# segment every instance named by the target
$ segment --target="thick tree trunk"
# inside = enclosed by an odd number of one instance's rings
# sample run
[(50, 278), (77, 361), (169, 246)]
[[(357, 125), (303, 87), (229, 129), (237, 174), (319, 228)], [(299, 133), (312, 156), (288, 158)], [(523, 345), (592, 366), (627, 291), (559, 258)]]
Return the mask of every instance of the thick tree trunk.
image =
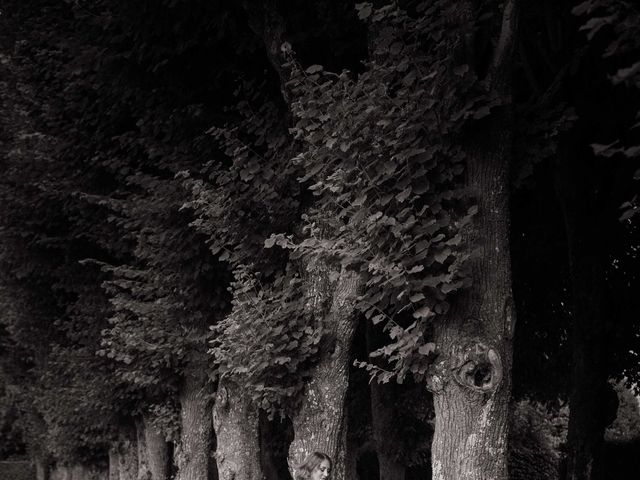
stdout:
[(211, 403), (208, 387), (208, 383), (205, 375), (201, 373), (204, 369), (191, 368), (191, 372), (186, 372), (182, 389), (180, 393), (181, 419), (181, 435), (178, 456), (178, 480), (207, 480), (209, 473), (209, 459), (211, 446), (212, 426), (210, 409)]
[(51, 472), (51, 480), (71, 480), (67, 477), (69, 477), (69, 473), (67, 467), (60, 465), (55, 465)]
[(322, 350), (320, 360), (314, 369), (305, 390), (301, 406), (292, 419), (294, 431), (294, 439), (290, 446), (288, 462), (293, 473), (309, 454), (315, 451), (319, 451), (329, 455), (334, 460), (332, 479), (343, 480), (345, 473), (345, 426), (344, 409), (350, 362), (350, 350), (353, 337), (357, 324), (357, 317), (354, 306), (361, 280), (358, 274), (343, 269), (338, 276), (334, 290), (330, 288), (328, 280), (328, 268), (324, 265), (316, 265), (309, 269), (309, 311), (323, 311), (322, 306), (329, 301), (330, 307), (323, 320), (323, 327), (329, 340)]
[(135, 429), (133, 428), (123, 427), (120, 432), (118, 444), (118, 457), (117, 455), (119, 480), (137, 480), (138, 474), (138, 452)]
[(259, 421), (258, 411), (245, 396), (240, 388), (231, 381), (224, 379), (219, 382), (213, 413), (213, 422), (217, 440), (217, 447), (216, 456), (219, 478), (223, 480), (260, 480), (264, 478), (260, 462)]
[(42, 455), (36, 455), (34, 459), (35, 466), (36, 470), (36, 480), (49, 480), (50, 474), (50, 469), (49, 460), (46, 456)]
[[(467, 170), (468, 185), (477, 197), (479, 204), (479, 213), (469, 240), (472, 245), (480, 248), (479, 256), (472, 262), (472, 285), (452, 310), (450, 317), (436, 328), (436, 344), (441, 354), (437, 369), (443, 375), (434, 379), (436, 421), (432, 452), (433, 478), (438, 480), (507, 479), (507, 441), (513, 330), (515, 321), (512, 303), (509, 237), (508, 177), (505, 163), (509, 142), (502, 138), (501, 148), (483, 154), (479, 151), (469, 160)], [(452, 375), (444, 374), (450, 370)]]
[(152, 480), (166, 480), (169, 478), (170, 464), (169, 445), (162, 434), (154, 427), (149, 414), (144, 414), (143, 419), (144, 441), (146, 445), (146, 457), (148, 464), (148, 468)]
[(118, 450), (117, 445), (113, 445), (110, 449), (108, 455), (109, 462), (108, 465), (108, 480), (119, 480), (120, 476), (119, 475), (119, 454)]
[(136, 438), (138, 465), (137, 480), (151, 480), (151, 472), (149, 468), (149, 462), (147, 446), (146, 444), (145, 427), (142, 419), (138, 418), (135, 422), (136, 430)]
[[(509, 165), (511, 161), (512, 135), (510, 124), (510, 68), (516, 24), (515, 1), (509, 1), (503, 7), (502, 25), (485, 82), (504, 102), (499, 112), (494, 112), (489, 120), (478, 126), (482, 130), (467, 136), (465, 186), (478, 203), (478, 211), (471, 228), (465, 235), (465, 242), (474, 253), (469, 261), (472, 285), (457, 298), (446, 318), (435, 326), (435, 340), (439, 355), (430, 387), (434, 390), (435, 428), (432, 450), (432, 475), (435, 480), (506, 480), (508, 452), (508, 417), (511, 386), (512, 344), (515, 315), (513, 303), (510, 250)], [(466, 44), (467, 63), (477, 63), (473, 45)], [(463, 17), (474, 10), (461, 7)]]
[(394, 430), (395, 426), (394, 406), (390, 402), (389, 396), (385, 394), (383, 385), (375, 382), (371, 384), (371, 409), (373, 434), (379, 466), (380, 479), (387, 480), (405, 480), (405, 466), (399, 462), (390, 453), (391, 449), (388, 442), (397, 436)]

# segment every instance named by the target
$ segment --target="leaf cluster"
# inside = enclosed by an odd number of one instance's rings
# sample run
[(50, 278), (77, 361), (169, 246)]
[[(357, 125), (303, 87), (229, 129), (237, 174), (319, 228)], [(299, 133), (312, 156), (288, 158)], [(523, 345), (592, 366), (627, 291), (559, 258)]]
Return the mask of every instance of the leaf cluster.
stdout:
[(449, 311), (449, 297), (469, 284), (465, 265), (471, 253), (464, 240), (465, 229), (476, 212), (471, 193), (460, 188), (467, 152), (461, 147), (460, 135), (473, 125), (479, 125), (501, 102), (500, 98), (483, 87), (470, 65), (457, 63), (451, 53), (467, 25), (452, 27), (447, 20), (451, 6), (442, 1), (419, 5), (420, 14), (415, 18), (391, 5), (376, 9), (366, 3), (359, 6), (360, 17), (368, 21), (372, 39), (371, 54), (364, 71), (357, 76), (346, 71), (339, 74), (327, 72), (319, 64), (304, 69), (292, 63), (293, 76), (289, 84), (297, 97), (292, 109), (296, 122), (292, 132), (302, 148), (295, 160), (305, 174), (299, 179), (316, 197), (307, 221), (310, 231), (320, 225), (331, 233), (325, 237), (307, 238), (294, 246), (304, 256), (321, 254), (361, 273), (366, 280), (366, 289), (359, 302), (359, 309), (376, 324), (382, 323), (391, 335), (391, 343), (378, 353), (393, 365), (392, 373), (372, 369), (387, 379), (397, 374), (400, 378), (410, 371), (419, 377), (425, 373), (428, 362), (423, 361), (433, 350), (424, 342), (429, 326)]

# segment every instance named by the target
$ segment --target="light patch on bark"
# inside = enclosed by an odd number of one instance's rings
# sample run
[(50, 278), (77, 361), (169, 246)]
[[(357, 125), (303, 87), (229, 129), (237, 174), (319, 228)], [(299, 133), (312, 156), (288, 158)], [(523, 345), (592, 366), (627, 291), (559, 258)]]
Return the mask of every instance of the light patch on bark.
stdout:
[(432, 470), (432, 474), (433, 480), (444, 480), (444, 478), (442, 466), (441, 462), (437, 461), (433, 461)]

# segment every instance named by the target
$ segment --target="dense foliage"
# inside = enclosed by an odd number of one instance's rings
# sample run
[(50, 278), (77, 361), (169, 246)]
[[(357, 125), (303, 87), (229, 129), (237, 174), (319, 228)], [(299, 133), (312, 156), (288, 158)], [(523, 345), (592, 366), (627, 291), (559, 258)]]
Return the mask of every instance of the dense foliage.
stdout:
[[(0, 198), (0, 455), (28, 452), (49, 462), (104, 465), (121, 429), (148, 413), (167, 439), (178, 441), (179, 391), (189, 369), (206, 372), (210, 388), (223, 379), (234, 380), (251, 403), (269, 417), (295, 414), (314, 366), (334, 347), (324, 306), (310, 302), (317, 271), (334, 290), (342, 273), (353, 273), (360, 281), (355, 311), (361, 324), (351, 360), (378, 383), (398, 382), (387, 395), (400, 411), (394, 457), (411, 467), (427, 468), (427, 449), (421, 442), (432, 433), (430, 413), (407, 398), (427, 381), (438, 350), (433, 338), (434, 324), (448, 321), (454, 303), (471, 285), (470, 261), (477, 254), (468, 234), (478, 215), (477, 198), (463, 187), (470, 152), (460, 140), (465, 136), (482, 137), (512, 102), (514, 131), (511, 197), (511, 233), (513, 278), (519, 321), (514, 342), (514, 397), (541, 400), (555, 412), (567, 401), (579, 301), (571, 289), (582, 284), (575, 253), (589, 250), (582, 259), (602, 268), (602, 306), (614, 320), (601, 318), (596, 335), (603, 343), (606, 375), (638, 386), (638, 356), (638, 217), (640, 61), (640, 11), (631, 1), (596, 0), (563, 6), (550, 1), (521, 6), (522, 26), (513, 66), (513, 98), (504, 98), (490, 88), (485, 57), (496, 46), (497, 2), (483, 2), (463, 21), (456, 21), (459, 5), (443, 0), (362, 3), (294, 0), (270, 1), (258, 8), (247, 2), (169, 0), (134, 2), (121, 1), (7, 0), (0, 8), (0, 147), (1, 161)], [(526, 429), (533, 424), (536, 444), (548, 453), (541, 475), (557, 468), (558, 453), (542, 411), (520, 402), (513, 427), (525, 470), (540, 452), (527, 446)], [(349, 413), (366, 437), (373, 413)], [(403, 435), (414, 435), (415, 456), (402, 452)], [(470, 64), (456, 52), (473, 48), (478, 64)], [(631, 408), (626, 403), (622, 422), (633, 424)]]

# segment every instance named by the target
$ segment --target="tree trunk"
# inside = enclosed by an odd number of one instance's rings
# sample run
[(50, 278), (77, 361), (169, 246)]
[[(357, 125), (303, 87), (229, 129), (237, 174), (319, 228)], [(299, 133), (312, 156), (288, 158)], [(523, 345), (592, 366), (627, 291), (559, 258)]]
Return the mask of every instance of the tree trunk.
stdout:
[(146, 456), (148, 464), (148, 468), (151, 475), (151, 480), (166, 480), (169, 478), (170, 464), (169, 445), (162, 433), (157, 430), (153, 425), (149, 413), (143, 415), (144, 440), (146, 445)]
[(344, 407), (348, 383), (351, 343), (357, 324), (357, 317), (354, 304), (360, 287), (360, 276), (353, 272), (342, 270), (338, 276), (335, 288), (332, 292), (328, 283), (328, 266), (315, 264), (309, 268), (309, 296), (308, 307), (310, 311), (319, 310), (330, 300), (330, 308), (323, 320), (323, 326), (329, 340), (322, 350), (319, 362), (314, 369), (305, 390), (301, 406), (292, 419), (294, 431), (294, 439), (290, 446), (288, 462), (290, 469), (293, 473), (309, 454), (315, 451), (319, 451), (329, 455), (333, 460), (332, 479), (337, 480), (344, 480), (345, 430)]
[(375, 382), (371, 384), (371, 409), (373, 436), (375, 444), (379, 467), (380, 477), (381, 480), (404, 480), (405, 476), (405, 466), (399, 462), (390, 454), (391, 448), (388, 442), (397, 437), (397, 433), (394, 432), (395, 421), (393, 405), (389, 403), (388, 395), (385, 395), (384, 386)]
[[(465, 243), (471, 251), (476, 250), (469, 260), (472, 285), (456, 298), (446, 318), (435, 325), (434, 336), (439, 355), (435, 364), (430, 386), (434, 392), (435, 428), (432, 450), (432, 476), (438, 480), (507, 480), (508, 417), (511, 388), (512, 345), (515, 314), (513, 303), (510, 250), (509, 169), (512, 148), (510, 75), (516, 23), (515, 0), (503, 5), (502, 24), (485, 82), (505, 103), (478, 127), (478, 132), (467, 133), (465, 186), (477, 202), (478, 212), (471, 227), (465, 234)], [(467, 62), (471, 65), (477, 64), (472, 45), (467, 42)], [(461, 16), (467, 15), (474, 10), (461, 7)]]
[(192, 367), (190, 372), (186, 372), (182, 389), (180, 393), (181, 419), (181, 435), (178, 456), (178, 480), (207, 480), (209, 473), (209, 458), (210, 454), (212, 429), (210, 409), (211, 401), (209, 397), (208, 382), (204, 374), (200, 373), (205, 367), (197, 368)]
[(258, 410), (242, 392), (240, 388), (230, 380), (222, 379), (219, 384), (213, 411), (213, 422), (217, 440), (216, 458), (220, 480), (260, 480), (264, 478), (260, 462), (259, 423)]
[(108, 470), (108, 480), (119, 480), (120, 477), (119, 472), (119, 455), (117, 445), (113, 445), (109, 450), (109, 454), (108, 455), (109, 459)]
[(138, 472), (138, 452), (135, 429), (127, 427), (123, 427), (120, 432), (118, 446), (118, 454), (117, 458), (118, 462), (118, 466), (119, 480), (137, 480)]
[(145, 428), (142, 418), (137, 418), (135, 422), (136, 430), (138, 465), (137, 480), (151, 480), (151, 472), (149, 468), (149, 459), (146, 441)]
[(479, 204), (479, 213), (470, 240), (471, 244), (480, 248), (480, 254), (472, 262), (472, 288), (461, 296), (448, 319), (437, 326), (435, 338), (440, 354), (437, 369), (443, 376), (434, 378), (435, 429), (432, 450), (433, 478), (438, 480), (507, 479), (507, 444), (513, 328), (515, 322), (512, 301), (509, 239), (508, 180), (505, 158), (509, 143), (504, 142), (502, 149), (486, 155), (477, 154), (469, 159), (467, 171), (468, 185), (477, 196)]
[(50, 469), (49, 460), (46, 456), (42, 455), (36, 455), (34, 459), (36, 470), (36, 480), (49, 480), (50, 474)]
[(68, 468), (62, 465), (56, 465), (52, 468), (51, 473), (51, 479), (54, 480), (69, 480), (68, 477)]

